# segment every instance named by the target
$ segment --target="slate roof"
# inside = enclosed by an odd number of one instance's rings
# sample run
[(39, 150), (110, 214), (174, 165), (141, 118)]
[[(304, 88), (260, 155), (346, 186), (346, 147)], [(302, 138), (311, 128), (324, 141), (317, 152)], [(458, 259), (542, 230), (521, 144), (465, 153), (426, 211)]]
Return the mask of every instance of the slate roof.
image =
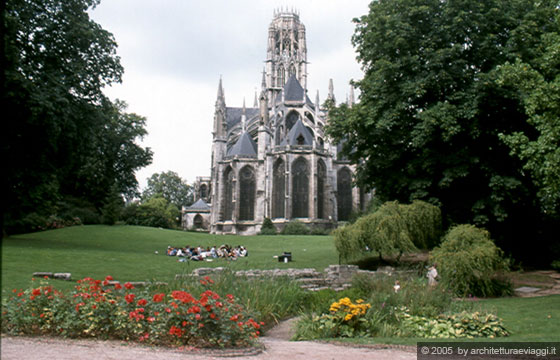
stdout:
[(251, 137), (248, 132), (244, 131), (235, 144), (229, 149), (226, 156), (240, 156), (257, 157), (257, 145)]
[[(226, 116), (227, 130), (229, 130), (241, 121), (242, 114), (243, 108), (230, 107), (226, 107)], [(247, 121), (259, 115), (259, 108), (246, 108), (246, 115)]]
[[(300, 118), (294, 125), (290, 130), (288, 134), (284, 139), (281, 144), (282, 146), (287, 145), (313, 145), (313, 137), (309, 130), (305, 126)], [(303, 144), (298, 144), (297, 140), (300, 136), (301, 134), (304, 140)]]
[[(288, 80), (284, 86), (284, 101), (289, 102), (303, 102), (304, 96), (305, 91), (300, 83), (293, 74)], [(314, 104), (306, 94), (305, 96), (305, 103), (314, 109)], [(283, 102), (281, 96), (276, 97), (276, 104)]]
[(207, 203), (202, 199), (200, 199), (190, 206), (185, 209), (188, 211), (209, 211), (211, 210)]

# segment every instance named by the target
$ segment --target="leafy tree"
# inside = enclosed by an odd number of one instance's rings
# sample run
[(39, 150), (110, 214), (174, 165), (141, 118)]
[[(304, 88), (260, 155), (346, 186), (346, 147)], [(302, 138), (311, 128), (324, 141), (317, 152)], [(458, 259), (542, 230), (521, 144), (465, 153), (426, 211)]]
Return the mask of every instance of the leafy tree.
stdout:
[(161, 197), (153, 197), (142, 203), (138, 203), (134, 202), (128, 205), (123, 212), (123, 217), (126, 223), (130, 225), (137, 225), (153, 227), (171, 228), (175, 229), (180, 212), (176, 206), (165, 199)]
[(99, 212), (112, 194), (110, 190), (116, 187), (121, 194), (131, 195), (136, 192), (137, 183), (133, 172), (151, 162), (151, 151), (137, 146), (135, 141), (145, 135), (145, 119), (133, 114), (126, 114), (124, 102), (111, 103), (101, 91), (104, 86), (121, 80), (123, 70), (116, 52), (116, 44), (112, 35), (90, 19), (87, 11), (98, 4), (99, 0), (10, 0), (2, 3), (1, 11), (2, 19), (2, 108), (7, 118), (2, 123), (0, 144), (2, 161), (2, 196), (0, 220), (3, 234), (5, 222), (9, 227), (32, 211), (47, 217), (58, 212), (57, 204), (67, 198), (76, 198), (86, 201)]
[(560, 33), (546, 33), (541, 36), (542, 42), (542, 48), (539, 56), (530, 63), (526, 63), (519, 59), (512, 63), (508, 63), (498, 68), (499, 81), (503, 86), (516, 89), (532, 129), (526, 132), (518, 131), (511, 133), (500, 133), (500, 137), (511, 149), (511, 154), (518, 157), (524, 162), (523, 169), (529, 172), (538, 189), (538, 195), (544, 212), (556, 214), (560, 211), (560, 43)]
[(334, 231), (335, 240), (335, 244), (341, 258), (345, 260), (350, 260), (364, 255), (370, 251), (378, 254), (380, 261), (384, 256), (397, 254), (399, 260), (403, 253), (412, 251), (416, 249), (409, 231), (409, 223), (413, 223), (406, 216), (405, 206), (400, 205), (396, 202), (387, 202), (381, 206), (378, 210), (373, 213), (360, 217), (354, 224), (343, 227)]
[[(553, 182), (556, 167), (552, 166), (540, 176), (538, 171), (528, 174), (527, 170), (545, 168), (558, 146), (554, 131), (535, 130), (520, 98), (520, 88), (504, 86), (505, 79), (498, 69), (501, 64), (523, 62), (537, 68), (551, 87), (558, 69), (557, 58), (552, 56), (554, 47), (548, 46), (545, 37), (560, 32), (558, 1), (510, 0), (471, 1), (467, 0), (381, 0), (370, 3), (370, 13), (356, 20), (356, 30), (352, 40), (364, 71), (364, 78), (354, 83), (361, 89), (359, 103), (349, 109), (346, 105), (330, 108), (329, 134), (336, 140), (343, 142), (345, 155), (354, 163), (358, 164), (357, 177), (362, 186), (375, 187), (376, 195), (384, 201), (393, 200), (404, 202), (421, 199), (441, 207), (446, 224), (473, 223), (490, 229), (501, 245), (519, 256), (527, 255), (540, 256), (544, 247), (549, 247), (556, 237), (553, 226), (560, 218), (541, 213), (539, 199), (555, 189), (545, 185)], [(532, 144), (539, 148), (538, 155), (529, 157), (522, 149), (532, 152), (527, 145), (513, 146), (513, 152), (521, 156), (511, 156), (513, 143)], [(539, 108), (549, 114), (546, 120), (555, 125), (558, 121), (557, 113), (544, 107)], [(548, 150), (543, 150), (537, 138), (539, 132), (548, 139)], [(548, 197), (553, 203), (547, 207), (557, 208), (559, 200)], [(525, 134), (530, 142), (519, 141), (518, 134)], [(534, 238), (529, 247), (526, 240), (530, 237)], [(554, 102), (551, 94), (549, 105)]]
[[(450, 229), (444, 238), (441, 245), (432, 251), (430, 257), (431, 261), (437, 264), (438, 273), (442, 280), (442, 284), (460, 296), (466, 296), (470, 294), (479, 296), (502, 295), (496, 292), (495, 285), (497, 282), (495, 276), (498, 271), (508, 271), (508, 262), (503, 258), (501, 249), (497, 247), (491, 239), (489, 232), (471, 225), (459, 225)], [(499, 286), (499, 291), (503, 290), (503, 286)]]
[(168, 172), (155, 173), (148, 179), (147, 186), (143, 191), (142, 196), (142, 200), (150, 199), (154, 197), (161, 197), (173, 204), (180, 210), (183, 206), (188, 206), (192, 204), (193, 200), (193, 192), (192, 187), (175, 172), (171, 171), (166, 171)]

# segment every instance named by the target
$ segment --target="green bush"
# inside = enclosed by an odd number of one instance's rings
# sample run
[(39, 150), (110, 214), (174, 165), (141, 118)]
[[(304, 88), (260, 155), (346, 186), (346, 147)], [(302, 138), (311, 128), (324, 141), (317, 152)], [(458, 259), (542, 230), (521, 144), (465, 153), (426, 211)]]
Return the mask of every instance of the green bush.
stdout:
[(335, 240), (335, 244), (341, 258), (347, 261), (371, 251), (379, 255), (380, 260), (385, 255), (397, 255), (399, 259), (403, 253), (416, 249), (410, 238), (405, 217), (404, 209), (396, 202), (387, 202), (380, 207), (376, 212), (369, 214), (358, 219), (354, 224), (345, 226), (339, 231), (334, 232)]
[(66, 295), (45, 284), (26, 290), (14, 290), (14, 294), (3, 304), (2, 331), (12, 334), (49, 335), (77, 338), (81, 337), (128, 340), (143, 342), (147, 344), (204, 347), (243, 347), (253, 344), (254, 339), (259, 336), (262, 323), (255, 321), (252, 314), (243, 307), (232, 293), (217, 293), (212, 287), (213, 281), (208, 278), (204, 280), (205, 289), (199, 295), (182, 290), (170, 290), (152, 294), (149, 289), (137, 290), (129, 283), (113, 287), (108, 284), (112, 277), (108, 276), (104, 281), (87, 278), (79, 280), (75, 290)]
[(310, 230), (305, 224), (299, 221), (295, 220), (290, 222), (282, 229), (281, 233), (284, 235), (309, 235), (311, 231)]
[(459, 225), (450, 229), (445, 236), (441, 245), (432, 251), (430, 260), (436, 264), (442, 285), (449, 289), (459, 296), (492, 296), (501, 295), (508, 286), (499, 280), (498, 275), (502, 272), (508, 270), (508, 262), (503, 258), (501, 250), (495, 245), (487, 231), (471, 225)]
[(134, 203), (128, 205), (123, 211), (122, 215), (125, 222), (130, 225), (135, 225), (166, 228), (176, 228), (177, 224), (177, 219), (180, 215), (180, 213), (176, 206), (170, 203), (163, 198), (154, 197), (149, 199), (145, 202), (140, 204)]
[(442, 234), (442, 223), (441, 212), (438, 207), (423, 201), (415, 200), (409, 205), (401, 205), (410, 238), (416, 247), (423, 249), (430, 249), (439, 244), (440, 238)]
[(399, 310), (399, 326), (398, 335), (427, 338), (491, 338), (508, 336), (509, 333), (504, 326), (502, 320), (493, 314), (487, 314), (476, 312), (473, 313), (463, 312), (457, 314), (447, 315), (443, 314), (433, 318), (415, 315), (411, 315), (407, 308), (404, 307)]
[(263, 222), (262, 226), (261, 227), (260, 235), (276, 235), (277, 233), (276, 227), (274, 225), (271, 219), (267, 217), (266, 217)]

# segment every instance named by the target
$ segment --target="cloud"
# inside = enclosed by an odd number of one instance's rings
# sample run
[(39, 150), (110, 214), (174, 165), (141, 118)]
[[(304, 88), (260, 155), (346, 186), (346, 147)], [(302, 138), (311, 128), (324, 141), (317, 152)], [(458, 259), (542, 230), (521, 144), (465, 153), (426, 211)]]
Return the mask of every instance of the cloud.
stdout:
[[(105, 29), (113, 33), (119, 46), (118, 52), (125, 70), (122, 83), (106, 89), (108, 96), (126, 101), (130, 111), (146, 117), (148, 134), (142, 144), (151, 147), (154, 152), (154, 163), (136, 174), (142, 188), (146, 185), (146, 179), (155, 172), (172, 170), (191, 183), (198, 176), (209, 176), (214, 106), (219, 79), (222, 75), (227, 106), (241, 106), (244, 97), (248, 106), (252, 106), (255, 90), (260, 88), (261, 75), (266, 55), (267, 30), (276, 8), (292, 8), (283, 1), (231, 0), (190, 1), (180, 0), (105, 0), (89, 15)], [(351, 20), (367, 12), (368, 0), (305, 0), (295, 5), (306, 28), (308, 50), (309, 94), (314, 101), (316, 92), (320, 90), (321, 102), (326, 98), (329, 78), (334, 79), (336, 96), (339, 101), (346, 99), (349, 80), (361, 76), (350, 41), (354, 28)]]

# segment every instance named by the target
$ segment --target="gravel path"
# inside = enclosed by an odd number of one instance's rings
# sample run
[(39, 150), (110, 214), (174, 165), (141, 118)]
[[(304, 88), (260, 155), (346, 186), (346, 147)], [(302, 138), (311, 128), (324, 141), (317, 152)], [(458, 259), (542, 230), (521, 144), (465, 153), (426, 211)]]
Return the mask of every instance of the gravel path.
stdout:
[(411, 349), (377, 349), (360, 347), (342, 346), (310, 341), (294, 342), (288, 340), (291, 335), (294, 320), (289, 320), (270, 330), (267, 335), (260, 340), (265, 349), (252, 355), (245, 353), (238, 354), (217, 352), (202, 352), (148, 347), (116, 341), (82, 340), (71, 340), (55, 338), (37, 337), (22, 337), (2, 336), (1, 343), (1, 360), (73, 360), (77, 359), (116, 360), (171, 360), (175, 359), (192, 360), (223, 359), (224, 355), (235, 355), (234, 359), (245, 360), (288, 360), (358, 359), (385, 360), (416, 359), (416, 352)]

